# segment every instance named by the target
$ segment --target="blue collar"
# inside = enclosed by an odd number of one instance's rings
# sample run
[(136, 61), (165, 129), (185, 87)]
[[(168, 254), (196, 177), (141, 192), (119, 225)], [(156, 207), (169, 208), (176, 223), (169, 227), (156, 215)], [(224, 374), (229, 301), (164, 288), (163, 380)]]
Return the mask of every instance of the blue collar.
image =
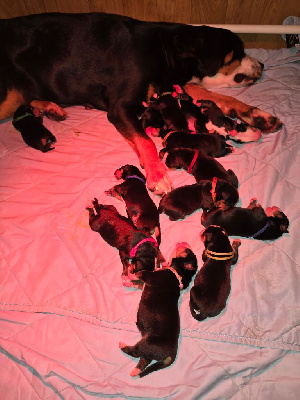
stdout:
[(146, 181), (144, 179), (136, 175), (130, 175), (132, 176), (128, 176), (126, 179), (126, 180), (129, 179), (137, 179), (144, 183), (145, 185)]
[(259, 231), (254, 234), (250, 236), (248, 236), (254, 238), (258, 236), (266, 230), (270, 224), (270, 221), (268, 220), (265, 226), (259, 230)]

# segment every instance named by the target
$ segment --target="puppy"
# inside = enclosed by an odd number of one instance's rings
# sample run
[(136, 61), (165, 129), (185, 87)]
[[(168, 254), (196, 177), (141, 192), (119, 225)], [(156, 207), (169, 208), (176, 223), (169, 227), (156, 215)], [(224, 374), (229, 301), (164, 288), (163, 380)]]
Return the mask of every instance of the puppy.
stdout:
[(95, 197), (92, 206), (87, 207), (89, 214), (89, 224), (92, 230), (99, 233), (100, 235), (109, 245), (118, 249), (123, 268), (122, 277), (122, 282), (124, 286), (134, 286), (128, 276), (128, 271), (137, 272), (143, 270), (153, 271), (155, 267), (158, 254), (158, 245), (155, 239), (141, 231), (127, 218), (120, 215), (115, 207), (111, 205), (100, 205)]
[[(145, 283), (143, 290), (137, 314), (137, 326), (142, 336), (141, 340), (131, 347), (122, 342), (118, 343), (120, 348), (124, 353), (139, 359), (137, 366), (131, 371), (130, 375), (142, 377), (150, 373), (167, 367), (173, 363), (176, 357), (178, 346), (178, 341), (180, 330), (180, 320), (178, 306), (178, 302), (180, 295), (180, 291), (187, 288), (196, 272), (198, 267), (197, 258), (190, 248), (183, 244), (176, 249), (175, 254), (169, 266), (153, 272), (147, 271), (142, 271), (135, 275)], [(150, 365), (152, 361), (157, 361)]]
[(256, 199), (252, 199), (248, 207), (246, 208), (232, 207), (225, 210), (214, 208), (207, 212), (203, 212), (201, 219), (201, 223), (206, 227), (210, 225), (218, 225), (225, 229), (229, 236), (251, 237), (260, 240), (274, 240), (280, 237), (285, 233), (288, 233), (289, 221), (285, 214), (277, 207), (269, 207), (265, 210), (258, 204)]
[(160, 157), (163, 157), (164, 153), (165, 153), (171, 149), (178, 148), (199, 150), (210, 156), (218, 158), (218, 157), (222, 157), (232, 153), (233, 147), (226, 142), (225, 138), (217, 133), (202, 133), (194, 134), (182, 132), (174, 131), (168, 131), (168, 133), (162, 133), (161, 136), (163, 139), (163, 144), (164, 148), (160, 152)]
[(209, 317), (213, 317), (219, 314), (226, 306), (226, 302), (228, 298), (231, 288), (230, 271), (231, 265), (236, 264), (238, 259), (238, 248), (241, 243), (239, 239), (232, 242), (232, 247), (225, 231), (218, 226), (210, 226), (202, 232), (200, 238), (204, 242), (205, 248), (202, 257), (204, 263), (197, 274), (190, 292), (190, 308), (192, 316), (197, 320), (201, 321)]
[(43, 152), (47, 152), (54, 149), (51, 145), (56, 142), (56, 138), (43, 124), (43, 119), (41, 114), (39, 110), (29, 105), (22, 105), (15, 111), (12, 122), (13, 126), (20, 132), (24, 141), (27, 145)]
[(215, 206), (226, 208), (230, 207), (236, 204), (239, 198), (239, 195), (237, 189), (229, 183), (221, 179), (213, 179), (212, 181), (204, 180), (192, 185), (187, 185), (174, 189), (162, 197), (157, 212), (166, 214), (172, 222), (179, 219), (183, 219), (187, 216), (200, 209), (208, 210)]
[[(165, 159), (165, 164), (168, 169), (183, 169), (194, 176), (196, 180), (196, 182), (200, 182), (202, 180), (211, 180), (215, 177), (225, 180), (230, 183), (236, 188), (238, 188), (238, 180), (234, 172), (230, 169), (226, 170), (217, 160), (201, 151), (189, 149), (170, 149), (166, 158)], [(164, 157), (165, 153), (164, 151), (160, 151), (160, 157)]]
[(159, 245), (161, 241), (161, 233), (159, 219), (159, 214), (156, 206), (150, 197), (146, 187), (146, 179), (137, 167), (127, 164), (116, 170), (114, 174), (117, 179), (122, 179), (125, 181), (104, 192), (107, 193), (106, 194), (125, 201), (128, 216), (139, 230), (141, 230), (150, 235), (154, 235)]

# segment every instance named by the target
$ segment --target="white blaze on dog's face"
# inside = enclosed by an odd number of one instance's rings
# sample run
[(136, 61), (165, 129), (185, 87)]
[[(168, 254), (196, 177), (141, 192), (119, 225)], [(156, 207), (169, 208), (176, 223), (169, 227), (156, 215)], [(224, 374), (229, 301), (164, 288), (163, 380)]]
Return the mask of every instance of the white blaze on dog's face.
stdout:
[(198, 83), (205, 88), (224, 87), (237, 87), (248, 86), (252, 84), (262, 77), (263, 65), (257, 60), (251, 57), (246, 55), (241, 61), (237, 60), (231, 62), (230, 59), (232, 56), (230, 52), (225, 59), (224, 66), (220, 68), (220, 69), (216, 75), (212, 77), (204, 77), (201, 82), (197, 82), (192, 80), (193, 83)]

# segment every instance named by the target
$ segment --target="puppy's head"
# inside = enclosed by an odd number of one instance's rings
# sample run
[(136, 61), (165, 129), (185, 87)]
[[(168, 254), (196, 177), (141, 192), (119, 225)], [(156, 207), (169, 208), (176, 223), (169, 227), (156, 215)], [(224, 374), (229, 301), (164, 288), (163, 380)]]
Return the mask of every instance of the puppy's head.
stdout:
[[(200, 233), (200, 239), (203, 241), (205, 248), (215, 252), (221, 252), (223, 253), (228, 252), (228, 253), (232, 251), (232, 247), (230, 243), (229, 239), (225, 230), (219, 226), (211, 225)], [(207, 260), (206, 252), (204, 250), (202, 258), (204, 262)]]
[(239, 194), (237, 189), (227, 181), (220, 179), (218, 179), (216, 185), (215, 194), (215, 198), (214, 200), (216, 205), (223, 209), (226, 209), (233, 206), (238, 202), (239, 198)]
[(277, 227), (279, 231), (279, 233), (283, 234), (284, 233), (288, 233), (289, 224), (289, 220), (285, 214), (278, 208), (278, 207), (274, 206), (272, 207), (268, 207), (265, 211), (266, 215), (271, 218)]
[(180, 169), (190, 165), (191, 162), (195, 153), (195, 150), (189, 149), (185, 149), (175, 148), (169, 150), (167, 155), (165, 159), (165, 164), (167, 168), (171, 170)]
[(127, 164), (118, 169), (114, 172), (114, 176), (119, 180), (121, 179), (126, 181), (127, 177), (132, 176), (134, 175), (139, 177), (144, 180), (146, 180), (144, 176), (137, 167), (132, 165)]
[(190, 283), (198, 268), (198, 264), (196, 256), (193, 252), (190, 247), (187, 243), (178, 243), (172, 255), (170, 260), (169, 267), (171, 267), (181, 276), (182, 280), (183, 289), (186, 289)]
[(260, 78), (262, 74), (263, 66), (259, 61), (245, 54), (243, 42), (236, 34), (226, 29), (216, 28), (204, 26), (198, 27), (190, 27), (190, 29), (183, 29), (182, 34), (175, 38), (175, 42), (184, 62), (185, 69), (191, 76), (189, 80), (199, 84), (204, 87), (208, 88), (213, 87), (226, 87), (247, 86), (252, 84)]
[(20, 131), (23, 139), (26, 144), (31, 147), (44, 152), (44, 153), (54, 149), (55, 148), (51, 146), (57, 141), (55, 137), (43, 124), (43, 120), (42, 115), (39, 110), (29, 105), (22, 105), (15, 111), (12, 122), (13, 126), (19, 131)]

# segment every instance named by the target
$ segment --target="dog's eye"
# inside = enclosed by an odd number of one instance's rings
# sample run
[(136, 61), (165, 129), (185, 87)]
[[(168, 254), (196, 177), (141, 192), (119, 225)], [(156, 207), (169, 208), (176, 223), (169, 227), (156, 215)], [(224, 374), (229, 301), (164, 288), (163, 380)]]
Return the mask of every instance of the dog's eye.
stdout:
[(241, 83), (244, 79), (245, 81), (246, 76), (243, 74), (237, 74), (236, 76), (235, 74), (234, 81), (237, 83)]

